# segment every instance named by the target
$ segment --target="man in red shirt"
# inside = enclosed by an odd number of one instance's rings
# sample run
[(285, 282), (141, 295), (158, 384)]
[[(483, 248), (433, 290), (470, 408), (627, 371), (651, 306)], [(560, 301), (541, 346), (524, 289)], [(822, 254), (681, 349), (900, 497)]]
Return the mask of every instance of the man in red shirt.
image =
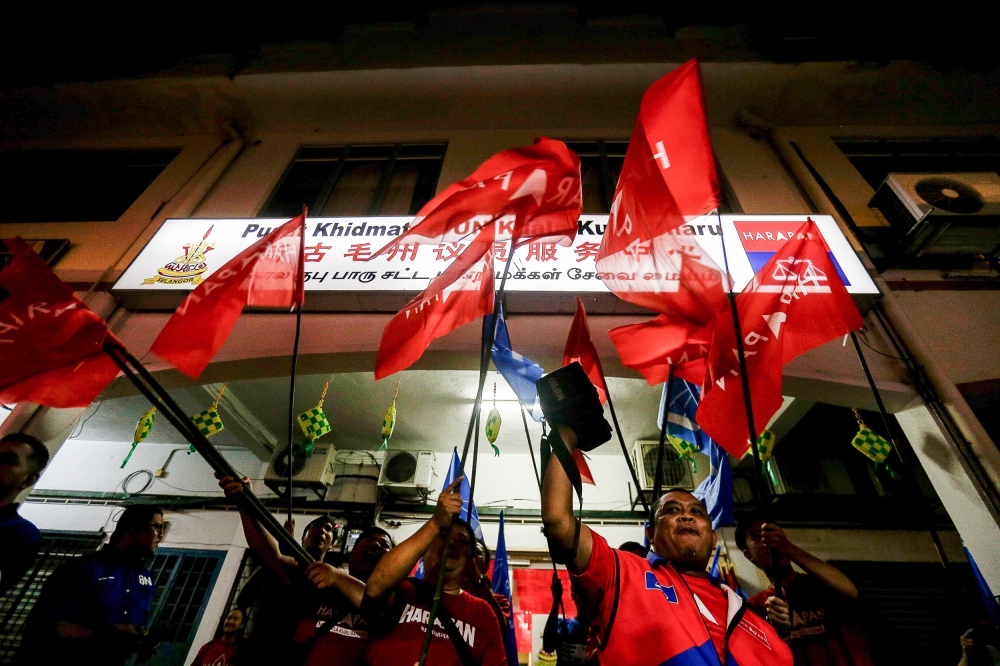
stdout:
[[(583, 524), (578, 528), (572, 508), (572, 484), (554, 455), (545, 469), (542, 494), (542, 517), (551, 550), (572, 552), (577, 532), (580, 540), (567, 564), (585, 604), (595, 610), (601, 662), (621, 666), (657, 666), (666, 662), (694, 666), (718, 666), (732, 662), (744, 666), (792, 666), (791, 652), (770, 625), (749, 610), (742, 598), (718, 580), (708, 578), (706, 570), (717, 541), (706, 507), (686, 489), (670, 489), (654, 503), (646, 533), (651, 545), (647, 559), (611, 548), (606, 540)], [(570, 428), (556, 422), (557, 435), (571, 454), (577, 443), (577, 434)]]
[(233, 666), (242, 663), (241, 654), (242, 642), (239, 637), (239, 632), (244, 623), (244, 612), (236, 607), (227, 614), (223, 627), (223, 635), (203, 645), (192, 662), (190, 666)]
[[(472, 663), (487, 666), (505, 666), (506, 658), (498, 621), (489, 603), (460, 589), (474, 548), (474, 534), (467, 523), (456, 518), (464, 504), (458, 490), (461, 476), (439, 494), (434, 515), (415, 533), (383, 557), (368, 579), (362, 608), (373, 634), (367, 654), (367, 663), (372, 666), (414, 666), (419, 660), (439, 572), (444, 569), (444, 592), (433, 629), (426, 663), (438, 666), (467, 666)], [(422, 556), (424, 561), (424, 580), (406, 577)], [(447, 561), (441, 562), (446, 539), (448, 544)]]

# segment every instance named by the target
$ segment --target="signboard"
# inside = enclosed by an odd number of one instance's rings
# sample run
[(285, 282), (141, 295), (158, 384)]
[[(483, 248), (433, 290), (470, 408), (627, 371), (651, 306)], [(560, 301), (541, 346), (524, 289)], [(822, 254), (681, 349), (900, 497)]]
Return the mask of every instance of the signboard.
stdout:
[[(369, 257), (404, 231), (413, 220), (409, 217), (371, 217), (363, 218), (308, 218), (305, 243), (305, 290), (312, 292), (417, 292), (425, 289), (430, 279), (440, 274), (466, 246), (462, 243), (425, 244), (413, 242), (368, 262)], [(113, 287), (114, 291), (163, 293), (189, 290), (286, 219), (252, 219), (172, 219), (166, 221)], [(610, 293), (597, 275), (595, 263), (608, 215), (585, 215), (580, 218), (577, 236), (571, 246), (535, 242), (517, 249), (505, 289), (518, 292)], [(722, 239), (736, 288), (740, 290), (787, 239), (787, 234), (806, 221), (806, 216), (773, 216), (723, 215), (709, 215), (691, 220), (676, 232), (706, 253), (721, 268), (724, 264)], [(832, 217), (813, 215), (833, 260), (850, 293), (858, 295), (878, 295), (878, 290)], [(495, 245), (498, 278), (511, 246), (508, 240)]]

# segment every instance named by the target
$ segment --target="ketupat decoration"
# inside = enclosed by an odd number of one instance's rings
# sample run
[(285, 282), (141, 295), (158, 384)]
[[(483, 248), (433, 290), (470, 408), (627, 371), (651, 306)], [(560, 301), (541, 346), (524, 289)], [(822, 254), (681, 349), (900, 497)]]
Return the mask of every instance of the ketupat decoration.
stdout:
[(494, 383), (493, 392), (493, 406), (486, 420), (485, 427), (485, 433), (487, 438), (493, 449), (495, 456), (500, 456), (500, 449), (494, 444), (499, 434), (502, 420), (496, 405), (496, 383)]
[(396, 404), (401, 378), (402, 377), (398, 377), (391, 405), (387, 410), (384, 417), (381, 432), (383, 442), (377, 450), (388, 449), (388, 442), (392, 435), (394, 428), (396, 417)]
[(773, 433), (769, 430), (765, 429), (758, 437), (757, 444), (760, 460), (769, 478), (772, 487), (777, 487), (777, 479), (770, 461), (776, 443), (776, 439)]
[(148, 412), (141, 417), (137, 424), (134, 434), (132, 446), (121, 465), (121, 470), (125, 467), (138, 444), (146, 439), (151, 431), (155, 419), (156, 407), (152, 407)]
[[(225, 429), (221, 419), (218, 410), (219, 404), (228, 384), (223, 384), (216, 398), (209, 408), (206, 410), (191, 416), (191, 420), (205, 437), (210, 437)], [(192, 444), (188, 449), (188, 454), (195, 452), (195, 448)]]
[(683, 439), (667, 434), (667, 438), (670, 443), (678, 454), (677, 462), (686, 457), (690, 464), (693, 473), (697, 473), (697, 465), (692, 453), (699, 451), (696, 445)]
[(887, 472), (891, 481), (898, 481), (900, 477), (886, 462), (893, 449), (892, 444), (887, 440), (870, 429), (862, 420), (857, 410), (852, 408), (860, 428), (852, 440), (852, 446), (875, 463), (877, 473), (881, 467)]
[(332, 431), (332, 429), (323, 409), (324, 400), (329, 388), (329, 380), (324, 386), (320, 399), (316, 407), (310, 409), (297, 416), (298, 422), (303, 431), (307, 441), (307, 455), (311, 455), (311, 444), (320, 437)]

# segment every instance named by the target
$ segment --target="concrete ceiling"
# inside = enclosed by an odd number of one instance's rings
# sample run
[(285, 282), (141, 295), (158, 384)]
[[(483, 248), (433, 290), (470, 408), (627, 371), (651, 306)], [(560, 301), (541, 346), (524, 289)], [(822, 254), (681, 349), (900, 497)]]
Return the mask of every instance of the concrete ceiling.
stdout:
[[(396, 424), (390, 447), (444, 451), (463, 445), (476, 394), (478, 372), (462, 370), (414, 370), (401, 373)], [(295, 415), (316, 405), (327, 379), (331, 384), (323, 407), (334, 430), (324, 437), (339, 449), (376, 449), (381, 443), (380, 431), (384, 414), (391, 403), (397, 380), (391, 377), (377, 383), (370, 372), (350, 372), (333, 375), (304, 375), (296, 380)], [(289, 385), (287, 376), (229, 382), (219, 413), (227, 429), (212, 438), (215, 445), (246, 447), (262, 459), (268, 459), (275, 444), (287, 442)], [(651, 387), (641, 379), (610, 377), (608, 381), (627, 446), (636, 440), (658, 438), (656, 417), (661, 387)], [(105, 400), (90, 408), (74, 435), (84, 440), (131, 441), (137, 421), (150, 407), (142, 396), (128, 396)], [(504, 452), (527, 453), (526, 435), (515, 396), (501, 376), (490, 371), (486, 383), (482, 423), (492, 406), (493, 385), (497, 387), (497, 405), (503, 424), (496, 445)], [(220, 385), (212, 384), (172, 390), (173, 397), (190, 415), (208, 408)], [(146, 442), (179, 443), (185, 441), (161, 415)], [(621, 455), (616, 439), (595, 450), (595, 454)], [(528, 419), (536, 452), (542, 427)], [(299, 442), (303, 434), (296, 423), (293, 436)], [(480, 445), (488, 450), (489, 443), (481, 436)]]

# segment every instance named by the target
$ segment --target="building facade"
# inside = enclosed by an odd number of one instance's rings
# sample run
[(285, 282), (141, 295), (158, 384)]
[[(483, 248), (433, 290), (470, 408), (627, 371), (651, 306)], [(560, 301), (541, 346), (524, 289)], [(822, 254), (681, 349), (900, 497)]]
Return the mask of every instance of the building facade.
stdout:
[[(795, 540), (870, 584), (871, 593), (939, 575), (944, 556), (949, 576), (967, 581), (966, 546), (994, 593), (1000, 592), (1000, 455), (995, 407), (1000, 393), (1000, 287), (992, 219), (952, 237), (939, 225), (917, 245), (874, 197), (890, 173), (964, 174), (1000, 171), (999, 89), (988, 75), (901, 60), (865, 67), (853, 62), (774, 62), (756, 55), (732, 31), (682, 28), (669, 37), (643, 22), (592, 21), (550, 30), (553, 42), (507, 53), (472, 19), (444, 13), (427, 25), (367, 24), (347, 28), (337, 43), (286, 43), (265, 47), (238, 68), (208, 59), (133, 78), (12, 88), (0, 93), (5, 108), (1, 152), (11, 205), (0, 220), (0, 234), (47, 242), (35, 245), (190, 412), (205, 409), (226, 383), (221, 412), (227, 430), (213, 439), (236, 468), (256, 480), (264, 496), (270, 461), (287, 437), (288, 383), (295, 318), (285, 313), (248, 311), (198, 382), (188, 380), (147, 351), (179, 300), (174, 293), (114, 289), (116, 284), (169, 219), (239, 220), (245, 237), (255, 219), (289, 218), (306, 204), (316, 218), (367, 218), (368, 226), (392, 226), (375, 218), (406, 218), (446, 185), (464, 178), (492, 154), (545, 136), (565, 140), (584, 160), (584, 215), (605, 216), (642, 95), (652, 82), (690, 57), (701, 57), (713, 143), (724, 187), (724, 213), (761, 217), (823, 215), (833, 218), (882, 293), (867, 304), (863, 347), (902, 450), (901, 471), (912, 475), (919, 495), (885, 481), (848, 443), (857, 425), (851, 407), (879, 430), (876, 405), (852, 343), (838, 340), (806, 354), (784, 369), (785, 408), (774, 421), (776, 512)], [(203, 595), (158, 616), (173, 629), (176, 664), (214, 635), (247, 566), (238, 516), (223, 504), (210, 470), (163, 421), (122, 468), (136, 421), (148, 407), (121, 378), (90, 408), (72, 411), (14, 405), (0, 428), (38, 435), (55, 455), (21, 512), (54, 538), (100, 538), (126, 501), (158, 501), (171, 524), (159, 566), (169, 574), (186, 558), (200, 558)], [(427, 516), (427, 506), (376, 490), (373, 465), (382, 415), (397, 391), (398, 421), (389, 450), (434, 451), (438, 488), (456, 447), (461, 448), (475, 390), (479, 328), (469, 325), (437, 341), (398, 382), (371, 377), (382, 328), (415, 292), (356, 289), (306, 295), (295, 414), (315, 404), (328, 380), (325, 404), (334, 431), (326, 439), (341, 452), (339, 485), (300, 497), (302, 514), (332, 511), (347, 529), (375, 515), (402, 538)], [(494, 374), (503, 420), (499, 458), (481, 446), (476, 497), (492, 547), (500, 508), (507, 512), (507, 543), (521, 566), (541, 566), (546, 544), (539, 530), (539, 500), (523, 429), (538, 442), (541, 426), (522, 423), (509, 389)], [(615, 396), (626, 444), (656, 439), (659, 391), (620, 364), (606, 331), (647, 317), (611, 297), (585, 293), (592, 330)], [(560, 364), (577, 292), (514, 290), (507, 301), (514, 348), (552, 370)], [(592, 525), (613, 543), (642, 539), (643, 517), (619, 446), (613, 440), (593, 453), (596, 488), (587, 487), (584, 506)], [(873, 651), (882, 660), (894, 637), (933, 624), (955, 644), (962, 627), (941, 624), (946, 603), (909, 625), (880, 624), (872, 610)], [(721, 531), (741, 584), (751, 592), (766, 581), (737, 551), (731, 527)], [(919, 603), (948, 597), (949, 581), (914, 586)], [(735, 461), (737, 503), (748, 501), (747, 463)], [(948, 655), (938, 636), (902, 649)], [(691, 476), (683, 462), (670, 468), (690, 484), (705, 474)], [(579, 232), (600, 242), (600, 218)], [(602, 46), (610, 38), (635, 42), (617, 52)], [(319, 253), (326, 234), (312, 233)]]

